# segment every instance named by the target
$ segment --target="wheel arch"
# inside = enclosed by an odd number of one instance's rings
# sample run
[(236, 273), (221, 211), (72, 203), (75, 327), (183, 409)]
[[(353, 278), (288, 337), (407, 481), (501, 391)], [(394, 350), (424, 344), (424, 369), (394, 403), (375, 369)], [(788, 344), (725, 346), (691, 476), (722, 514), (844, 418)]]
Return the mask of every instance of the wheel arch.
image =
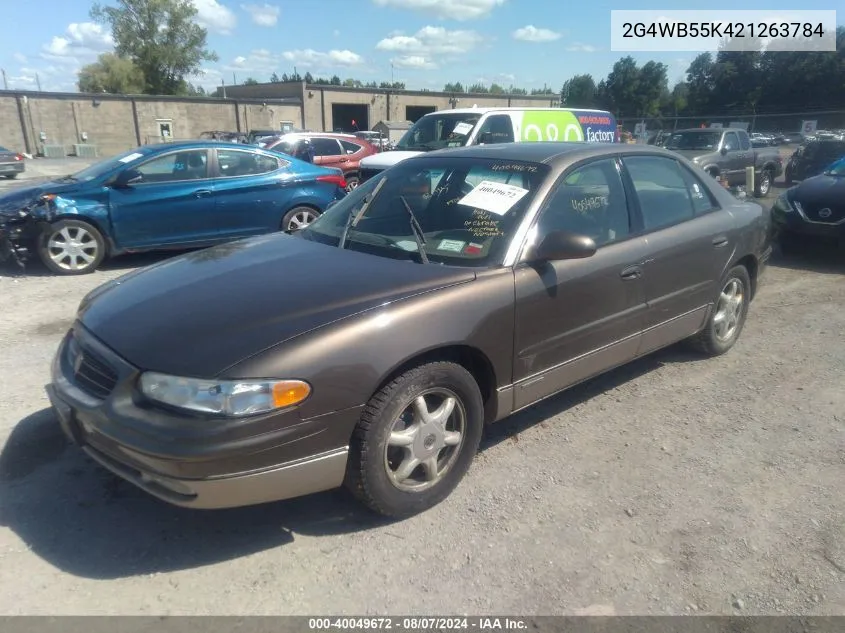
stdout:
[(89, 216), (84, 216), (73, 213), (64, 212), (53, 216), (49, 223), (50, 226), (60, 221), (67, 220), (71, 220), (81, 222), (89, 225), (96, 229), (103, 239), (105, 250), (104, 257), (108, 257), (117, 250), (116, 246), (109, 231), (104, 229), (102, 223), (98, 220)]
[(495, 369), (492, 363), (485, 353), (476, 347), (466, 344), (456, 343), (436, 347), (416, 353), (395, 365), (383, 376), (371, 396), (377, 393), (389, 383), (402, 374), (414, 368), (428, 363), (440, 361), (448, 361), (460, 365), (472, 375), (479, 387), (484, 405), (484, 417), (485, 425), (497, 419), (498, 411), (498, 404), (496, 396), (497, 388), (497, 379)]
[(744, 266), (748, 272), (751, 285), (750, 291), (752, 300), (755, 297), (758, 283), (757, 277), (759, 268), (759, 263), (754, 255), (748, 254), (738, 259), (732, 263), (731, 268), (738, 266)]

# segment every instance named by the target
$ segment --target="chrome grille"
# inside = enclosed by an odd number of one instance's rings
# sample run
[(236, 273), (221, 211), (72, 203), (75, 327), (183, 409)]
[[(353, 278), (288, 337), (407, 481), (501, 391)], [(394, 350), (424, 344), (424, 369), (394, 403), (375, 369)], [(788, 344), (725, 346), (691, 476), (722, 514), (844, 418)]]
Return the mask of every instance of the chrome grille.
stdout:
[(93, 396), (104, 399), (109, 395), (116, 385), (118, 380), (118, 373), (104, 361), (89, 351), (81, 348), (72, 338), (69, 348), (69, 361), (74, 381), (79, 388)]

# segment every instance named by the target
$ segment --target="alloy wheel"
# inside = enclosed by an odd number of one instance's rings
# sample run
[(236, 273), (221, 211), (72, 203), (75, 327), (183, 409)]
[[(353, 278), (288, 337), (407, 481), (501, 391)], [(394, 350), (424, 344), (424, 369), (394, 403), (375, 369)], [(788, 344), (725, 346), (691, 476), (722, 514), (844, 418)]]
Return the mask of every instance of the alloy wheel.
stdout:
[(47, 250), (50, 258), (59, 268), (70, 271), (78, 271), (86, 269), (96, 261), (98, 254), (99, 246), (94, 236), (86, 228), (75, 226), (66, 226), (51, 234), (47, 242)]

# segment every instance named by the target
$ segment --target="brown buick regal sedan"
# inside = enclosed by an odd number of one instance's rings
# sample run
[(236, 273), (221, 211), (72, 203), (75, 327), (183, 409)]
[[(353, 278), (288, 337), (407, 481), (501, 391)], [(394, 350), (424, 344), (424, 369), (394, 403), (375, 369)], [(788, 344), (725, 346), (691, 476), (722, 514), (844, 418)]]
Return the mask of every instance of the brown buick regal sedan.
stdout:
[(467, 473), (486, 425), (609, 369), (686, 338), (707, 356), (724, 353), (737, 342), (769, 254), (769, 214), (757, 203), (738, 200), (684, 158), (650, 146), (534, 143), (479, 146), (438, 151), (404, 161), (365, 183), (300, 232), (256, 237), (174, 258), (107, 283), (87, 295), (54, 360), (48, 392), (65, 434), (106, 468), (169, 503), (196, 508), (219, 508), (262, 503), (344, 486), (372, 510), (394, 517), (412, 516), (444, 500)]

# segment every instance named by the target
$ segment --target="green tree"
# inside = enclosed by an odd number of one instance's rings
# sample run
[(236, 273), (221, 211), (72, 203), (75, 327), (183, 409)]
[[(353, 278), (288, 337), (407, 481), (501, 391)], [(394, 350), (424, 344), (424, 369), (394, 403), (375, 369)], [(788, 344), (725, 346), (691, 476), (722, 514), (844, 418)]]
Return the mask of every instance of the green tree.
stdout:
[(255, 78), (249, 77), (248, 78), (244, 80), (243, 85), (258, 85), (259, 83)]
[(668, 87), (667, 76), (668, 68), (664, 63), (649, 61), (640, 68), (638, 74), (638, 86), (639, 86), (637, 103), (638, 109), (637, 116), (653, 117), (659, 113), (663, 96), (668, 93)]
[(506, 93), (505, 89), (500, 85), (495, 83), (492, 83), (489, 89), (490, 94), (495, 94), (499, 95), (504, 94)]
[(359, 88), (363, 87), (362, 81), (352, 78), (348, 78), (343, 81), (342, 85), (346, 87), (352, 87)]
[(117, 0), (116, 6), (93, 5), (90, 15), (93, 19), (110, 27), (117, 55), (131, 60), (142, 71), (146, 83), (145, 92), (151, 94), (175, 94), (187, 77), (199, 74), (203, 61), (218, 61), (217, 55), (206, 47), (207, 31), (196, 23), (197, 9), (191, 0)]
[(527, 95), (527, 90), (523, 88), (513, 87), (515, 86), (511, 85), (508, 90), (508, 94), (515, 95)]
[(592, 108), (596, 106), (596, 97), (597, 87), (593, 78), (590, 74), (580, 74), (574, 76), (563, 84), (561, 92), (561, 105), (569, 107)]
[(538, 89), (531, 89), (531, 95), (554, 95), (555, 91), (553, 89), (544, 86), (544, 88)]
[(475, 83), (467, 88), (467, 92), (471, 94), (485, 94), (489, 93), (489, 89), (483, 84), (479, 83)]
[(623, 117), (640, 116), (640, 70), (632, 56), (626, 56), (617, 61), (605, 80), (601, 81), (598, 90), (605, 108), (614, 112), (617, 117)]
[(406, 86), (405, 82), (397, 81), (390, 82), (388, 81), (383, 81), (377, 86), (382, 89), (405, 90)]
[(281, 82), (281, 78), (279, 76), (276, 72), (273, 72), (270, 78), (270, 82), (273, 83), (279, 83)]
[(304, 81), (308, 84), (312, 84), (314, 83), (314, 79), (313, 75), (309, 72), (306, 72), (305, 76), (304, 77)]
[(459, 81), (454, 83), (448, 83), (444, 85), (443, 92), (460, 93), (466, 92), (463, 86)]
[(329, 85), (334, 85), (338, 86), (342, 85), (342, 82), (339, 76), (335, 75), (333, 75), (329, 81)]
[(689, 109), (692, 114), (707, 114), (713, 97), (714, 86), (713, 75), (713, 58), (711, 53), (700, 53), (691, 63), (686, 72), (686, 82), (688, 89), (688, 95)]
[(144, 94), (145, 82), (143, 72), (131, 60), (120, 57), (113, 53), (105, 53), (100, 55), (96, 61), (81, 68), (78, 74), (78, 88), (80, 92), (123, 94)]

